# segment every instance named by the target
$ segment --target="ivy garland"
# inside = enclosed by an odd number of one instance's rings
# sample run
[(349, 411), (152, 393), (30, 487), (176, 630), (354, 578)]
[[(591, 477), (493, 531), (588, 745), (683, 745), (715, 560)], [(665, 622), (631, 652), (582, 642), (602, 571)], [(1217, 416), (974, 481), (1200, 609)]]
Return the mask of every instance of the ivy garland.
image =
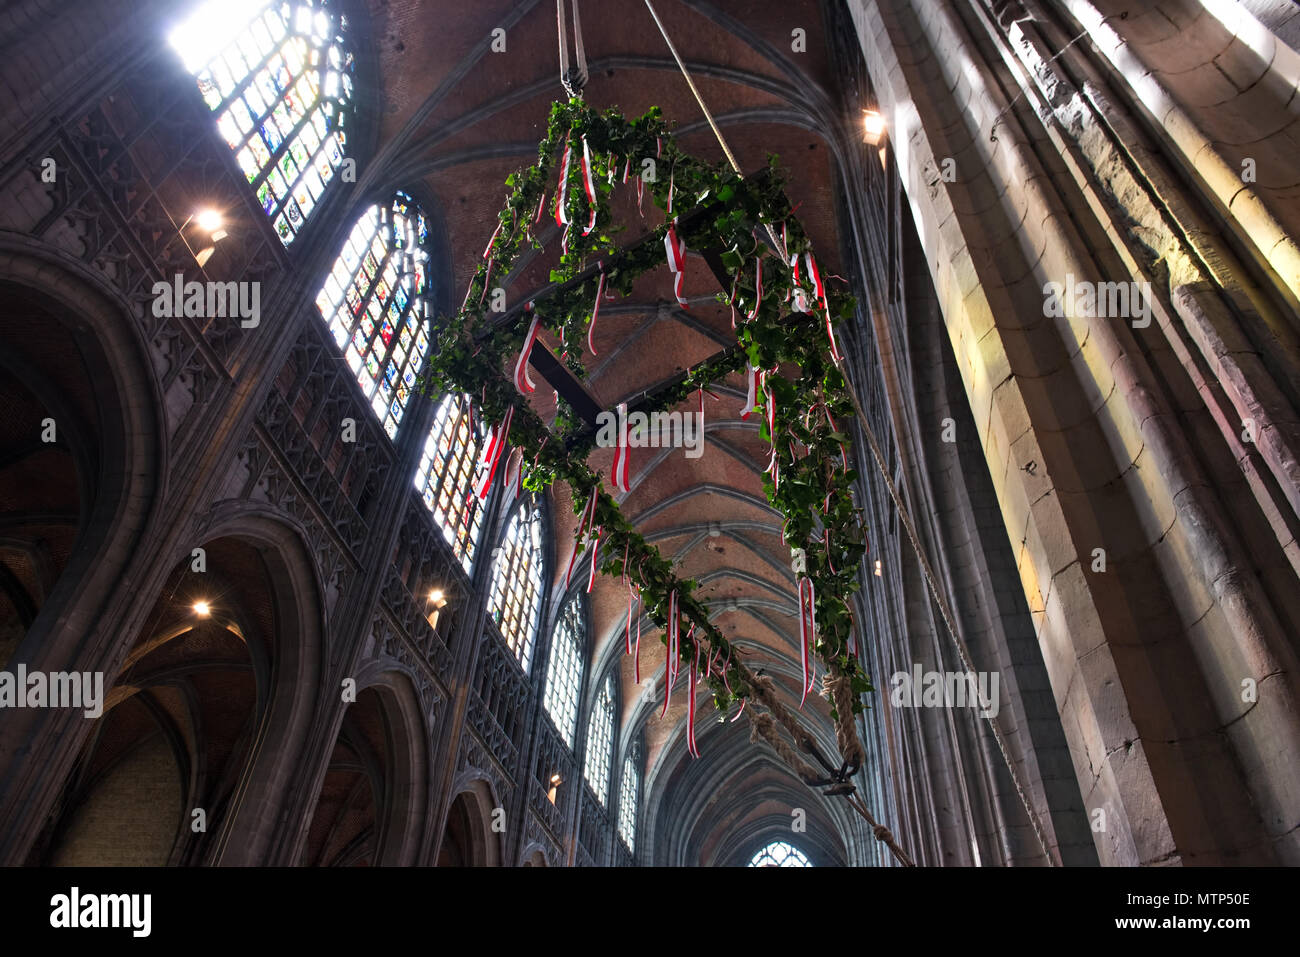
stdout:
[[(556, 423), (550, 429), (519, 395), (503, 368), (512, 364), (523, 345), (530, 315), (492, 326), (488, 293), (493, 285), (503, 285), (525, 243), (542, 248), (532, 229), (539, 216), (555, 213), (555, 197), (547, 194), (556, 160), (567, 144), (580, 159), (585, 137), (596, 195), (594, 228), (582, 235), (592, 216), (579, 158), (569, 163), (564, 195), (569, 228), (562, 257), (550, 276), (552, 284), (573, 284), (537, 294), (531, 314), (563, 343), (565, 363), (579, 378), (598, 277), (572, 283), (593, 262), (605, 262), (605, 289), (628, 296), (638, 275), (664, 266), (663, 242), (644, 242), (621, 252), (614, 242), (607, 199), (627, 172), (629, 189), (650, 158), (657, 174), (644, 180), (656, 206), (667, 211), (671, 188), (676, 212), (707, 204), (720, 211), (711, 221), (699, 216), (681, 238), (690, 249), (721, 248), (723, 264), (736, 275), (734, 294), (717, 297), (753, 319), (737, 321), (738, 349), (699, 365), (656, 402), (661, 410), (745, 367), (796, 372), (796, 378), (772, 374), (765, 379), (776, 408), (763, 411), (762, 438), (774, 442), (780, 481), (763, 478), (768, 501), (785, 516), (784, 541), (806, 553), (806, 573), (815, 585), (816, 634), (813, 651), (834, 678), (850, 679), (854, 713), (862, 711), (860, 694), (875, 690), (849, 646), (853, 624), (847, 598), (860, 587), (855, 574), (867, 546), (850, 490), (858, 474), (848, 464), (849, 437), (832, 425), (855, 414), (843, 377), (830, 356), (825, 314), (818, 311), (781, 313), (797, 284), (791, 264), (758, 238), (766, 225), (783, 234), (789, 254), (802, 256), (811, 246), (787, 201), (774, 157), (767, 176), (746, 180), (727, 167), (706, 163), (683, 152), (672, 139), (657, 107), (630, 122), (614, 110), (598, 113), (577, 98), (554, 104), (536, 163), (507, 177), (508, 196), (495, 232), (458, 313), (439, 322), (430, 368), (420, 386), (429, 391), (450, 385), (477, 400), (485, 422), (500, 422), (514, 406), (509, 442), (523, 451), (527, 489), (538, 492), (559, 479), (570, 485), (575, 515), (596, 492), (594, 527), (602, 526), (600, 570), (609, 575), (624, 575), (640, 589), (641, 609), (667, 634), (670, 597), (675, 591), (680, 613), (694, 625), (678, 634), (681, 661), (708, 660), (707, 679), (720, 712), (750, 695), (756, 679), (708, 617), (708, 608), (694, 595), (698, 582), (676, 578), (670, 563), (630, 525), (585, 459), (594, 441), (561, 401)], [(832, 320), (851, 318), (855, 299), (826, 285), (825, 296)], [(801, 275), (799, 285), (810, 304), (815, 302), (810, 276)], [(712, 651), (706, 658), (695, 659), (701, 641)], [(669, 222), (649, 234), (662, 241)], [(775, 437), (768, 433), (767, 414), (775, 420)]]

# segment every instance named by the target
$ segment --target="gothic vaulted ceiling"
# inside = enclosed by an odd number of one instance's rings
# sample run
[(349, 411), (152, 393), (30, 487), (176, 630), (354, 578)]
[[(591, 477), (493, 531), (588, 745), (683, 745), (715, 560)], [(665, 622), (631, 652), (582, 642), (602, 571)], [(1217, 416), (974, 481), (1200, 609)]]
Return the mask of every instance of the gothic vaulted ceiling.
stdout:
[[(422, 189), (447, 238), (450, 278), (443, 308), (458, 306), (506, 196), (505, 177), (534, 158), (553, 100), (565, 96), (559, 81), (556, 7), (550, 0), (482, 0), (455, 4), (418, 0), (369, 0), (371, 41), (382, 86), (376, 157), (363, 174), (362, 187)], [(798, 703), (799, 666), (794, 581), (778, 514), (767, 505), (760, 477), (767, 458), (756, 420), (741, 421), (745, 386), (738, 375), (705, 400), (705, 449), (693, 459), (681, 449), (633, 448), (624, 513), (688, 577), (696, 578), (719, 626)], [(843, 240), (836, 227), (837, 197), (843, 187), (837, 159), (856, 105), (836, 102), (833, 76), (831, 11), (816, 0), (782, 2), (656, 0), (658, 12), (745, 171), (759, 170), (775, 152), (789, 172), (788, 191), (828, 273), (839, 273)], [(657, 630), (642, 635), (641, 685), (622, 650), (627, 593), (617, 580), (599, 582), (591, 597), (590, 676), (614, 667), (620, 683), (622, 741), (644, 727), (649, 834), (658, 860), (682, 854), (681, 863), (712, 863), (719, 854), (743, 854), (744, 847), (726, 848), (728, 835), (754, 829), (759, 819), (790, 821), (788, 807), (820, 803), (748, 738), (748, 723), (718, 724), (710, 701), (698, 712), (701, 760), (690, 759), (685, 748), (685, 680), (661, 720), (664, 654)], [(734, 342), (729, 310), (713, 299), (719, 288), (700, 256), (692, 253), (687, 268), (688, 310), (676, 306), (667, 267), (642, 279), (632, 299), (603, 306), (594, 339), (597, 356), (584, 355), (590, 391), (605, 409)], [(721, 161), (721, 151), (642, 0), (581, 0), (581, 24), (590, 77), (584, 98), (597, 109), (615, 106), (631, 117), (659, 105), (689, 152)], [(517, 302), (546, 282), (560, 245), (552, 225), (544, 252), (523, 261), (508, 281), (508, 301)], [(575, 523), (567, 487), (554, 489), (554, 598), (559, 596)], [(615, 214), (629, 242), (662, 220), (648, 200), (642, 220), (631, 184), (615, 192)], [(831, 742), (825, 702), (811, 696), (803, 714)], [(554, 412), (554, 395), (543, 386), (532, 401), (544, 420)], [(597, 449), (591, 463), (608, 475), (612, 452)], [(492, 51), (492, 32), (505, 29), (505, 52)], [(839, 858), (838, 841), (828, 839), (821, 857)]]

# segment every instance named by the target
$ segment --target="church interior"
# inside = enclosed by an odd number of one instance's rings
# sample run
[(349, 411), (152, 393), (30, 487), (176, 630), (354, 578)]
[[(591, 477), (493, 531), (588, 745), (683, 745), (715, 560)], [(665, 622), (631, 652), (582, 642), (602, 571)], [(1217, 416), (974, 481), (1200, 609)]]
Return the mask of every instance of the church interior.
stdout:
[(1282, 0), (5, 0), (0, 23), (0, 864), (22, 866), (1030, 867), (1296, 865), (1300, 853), (1300, 2)]

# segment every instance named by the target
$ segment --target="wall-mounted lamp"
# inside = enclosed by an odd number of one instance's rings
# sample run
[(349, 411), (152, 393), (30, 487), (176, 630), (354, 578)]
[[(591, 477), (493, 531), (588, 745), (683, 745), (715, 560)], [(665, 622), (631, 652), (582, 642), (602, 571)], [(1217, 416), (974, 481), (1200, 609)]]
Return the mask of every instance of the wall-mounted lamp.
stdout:
[(874, 110), (864, 110), (864, 123), (863, 142), (874, 147), (879, 144), (885, 133), (886, 125), (884, 117), (878, 112)]
[[(192, 213), (179, 228), (178, 234), (201, 268), (205, 265), (215, 251), (216, 244), (229, 235), (224, 227), (224, 216), (220, 211), (210, 208), (203, 208)], [(202, 240), (203, 246), (197, 252), (185, 233), (192, 223), (199, 233), (206, 234), (206, 238)], [(163, 252), (170, 246), (170, 242), (164, 247)]]
[(208, 617), (212, 611), (209, 602), (202, 600), (198, 600), (192, 606), (192, 610), (197, 617)]
[(550, 777), (550, 786), (547, 795), (548, 800), (554, 805), (556, 802), (558, 788), (562, 781), (560, 774), (556, 773)]
[(209, 238), (209, 244), (195, 254), (196, 261), (201, 268), (205, 265), (215, 251), (216, 244), (228, 235), (224, 228), (224, 218), (220, 212), (210, 208), (199, 211), (192, 217), (200, 230), (207, 233)]
[(447, 604), (447, 599), (442, 589), (434, 589), (429, 592), (427, 600), (428, 610), (425, 614), (430, 626), (436, 631), (440, 612)]
[(883, 577), (881, 560), (877, 559), (874, 563), (874, 575), (877, 577)]

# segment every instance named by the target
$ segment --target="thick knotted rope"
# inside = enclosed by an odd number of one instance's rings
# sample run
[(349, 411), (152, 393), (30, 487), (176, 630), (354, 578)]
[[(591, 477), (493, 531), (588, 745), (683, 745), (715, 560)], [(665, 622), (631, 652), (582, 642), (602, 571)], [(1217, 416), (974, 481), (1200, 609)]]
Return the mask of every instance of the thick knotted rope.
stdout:
[(859, 739), (854, 721), (853, 704), (854, 698), (850, 676), (841, 674), (833, 676), (828, 672), (824, 678), (824, 691), (829, 697), (835, 710), (835, 724), (838, 749), (843, 760), (852, 767), (860, 767), (865, 761), (864, 749)]
[(782, 703), (777, 696), (773, 679), (768, 676), (755, 676), (751, 683), (751, 694), (755, 701), (768, 709), (771, 714), (789, 733), (801, 750), (811, 754), (817, 753), (813, 739), (798, 721)]
[(805, 784), (815, 786), (822, 781), (823, 775), (802, 759), (779, 732), (772, 716), (752, 708), (746, 712), (751, 725), (751, 742), (765, 741), (776, 751), (778, 755)]

